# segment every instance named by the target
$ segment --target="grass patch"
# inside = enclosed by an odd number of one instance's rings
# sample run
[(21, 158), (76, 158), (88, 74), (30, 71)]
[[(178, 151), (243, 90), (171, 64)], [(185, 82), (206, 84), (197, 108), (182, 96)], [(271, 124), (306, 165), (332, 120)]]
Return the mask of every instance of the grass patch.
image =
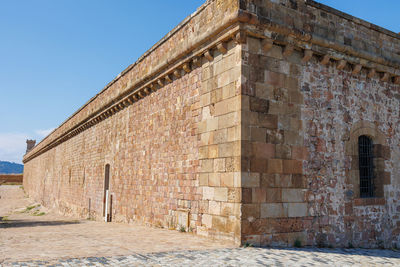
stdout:
[(35, 208), (41, 207), (40, 206), (40, 204), (36, 205), (29, 206), (26, 208), (26, 212), (28, 212)]
[(42, 205), (38, 204), (36, 205), (32, 205), (25, 208), (26, 209), (18, 212), (19, 213), (28, 213), (32, 211), (33, 209), (38, 208)]
[(179, 231), (182, 232), (186, 232), (186, 228), (184, 226), (180, 226)]
[(31, 205), (33, 206), (28, 206), (26, 209), (26, 211), (29, 211), (37, 207), (36, 205)]
[(9, 221), (9, 220), (8, 216), (5, 216), (1, 218), (1, 221)]
[(33, 216), (41, 216), (45, 215), (45, 212), (43, 212), (35, 211), (33, 214)]

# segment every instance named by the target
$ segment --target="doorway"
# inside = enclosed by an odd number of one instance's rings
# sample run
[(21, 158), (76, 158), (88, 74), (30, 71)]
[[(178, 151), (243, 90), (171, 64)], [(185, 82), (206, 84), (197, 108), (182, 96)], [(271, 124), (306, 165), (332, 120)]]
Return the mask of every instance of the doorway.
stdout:
[[(103, 217), (106, 217), (107, 201), (107, 194), (109, 191), (110, 167), (110, 165), (108, 164), (106, 164), (105, 169), (104, 187), (103, 205)], [(108, 211), (107, 214), (108, 216)], [(108, 219), (107, 220), (108, 222)]]

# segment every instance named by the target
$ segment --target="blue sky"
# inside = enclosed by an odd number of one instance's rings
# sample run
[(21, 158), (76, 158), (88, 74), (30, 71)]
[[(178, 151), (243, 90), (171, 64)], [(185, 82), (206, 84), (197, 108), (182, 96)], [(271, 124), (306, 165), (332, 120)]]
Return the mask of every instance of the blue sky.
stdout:
[[(125, 0), (12, 0), (0, 0), (0, 151), (0, 160), (21, 162), (25, 147), (25, 138), (41, 139), (52, 129), (59, 125), (124, 69), (133, 62), (181, 21), (193, 12), (202, 4), (205, 0), (157, 0), (147, 1)], [(397, 14), (400, 9), (400, 1), (394, 0), (377, 1), (373, 0), (321, 0), (321, 2), (399, 33), (400, 25)]]

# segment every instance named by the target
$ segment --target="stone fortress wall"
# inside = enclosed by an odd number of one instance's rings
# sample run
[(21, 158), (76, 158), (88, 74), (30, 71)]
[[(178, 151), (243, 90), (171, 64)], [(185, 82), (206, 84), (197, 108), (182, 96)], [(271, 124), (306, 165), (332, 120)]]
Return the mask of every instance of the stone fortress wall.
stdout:
[[(244, 150), (242, 154), (242, 241), (263, 245), (291, 245), (298, 239), (303, 244), (325, 246), (387, 246), (399, 246), (400, 213), (399, 197), (400, 157), (399, 90), (400, 36), (348, 15), (311, 1), (242, 1), (241, 8), (247, 23), (244, 28), (250, 36), (243, 46), (243, 75), (249, 79), (242, 84), (243, 106), (249, 105), (249, 110), (242, 112)], [(358, 190), (359, 184), (357, 141), (362, 134), (372, 137), (374, 142), (377, 190), (378, 197), (370, 199), (360, 198)]]
[(3, 184), (10, 184), (8, 183), (17, 184), (22, 184), (23, 180), (23, 175), (21, 174), (0, 174), (0, 185)]
[[(181, 227), (199, 234), (232, 240), (238, 244), (251, 243), (257, 245), (293, 245), (296, 240), (305, 245), (387, 247), (400, 246), (400, 188), (399, 111), (400, 91), (400, 36), (396, 34), (312, 1), (278, 0), (215, 0), (208, 1), (120, 75), (24, 157), (24, 188), (30, 195), (47, 206), (55, 206), (65, 213), (101, 219), (103, 215), (105, 165), (110, 165), (110, 190), (113, 200), (112, 219), (120, 222), (140, 221), (163, 227)], [(359, 135), (369, 135), (374, 141), (377, 197), (367, 199), (359, 197), (357, 140)]]

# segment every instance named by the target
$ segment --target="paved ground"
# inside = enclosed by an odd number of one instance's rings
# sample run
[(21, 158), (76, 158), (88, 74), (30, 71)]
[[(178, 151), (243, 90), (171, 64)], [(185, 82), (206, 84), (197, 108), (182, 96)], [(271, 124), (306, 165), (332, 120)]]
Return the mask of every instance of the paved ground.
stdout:
[(170, 251), (216, 249), (234, 247), (232, 243), (219, 242), (193, 235), (189, 233), (181, 233), (177, 231), (147, 227), (138, 225), (99, 222), (62, 217), (39, 206), (25, 197), (19, 186), (0, 186), (0, 215), (1, 219), (0, 224), (0, 264), (18, 261), (24, 261), (33, 259), (50, 260), (68, 257), (74, 258), (125, 255), (129, 255), (137, 253), (150, 253)]
[(196, 251), (165, 252), (145, 254), (135, 254), (128, 256), (102, 257), (96, 257), (76, 259), (68, 259), (53, 261), (10, 262), (3, 266), (203, 266), (310, 266), (400, 266), (400, 252), (377, 250), (345, 249), (276, 249), (250, 248), (232, 248), (230, 249), (223, 249)]
[(388, 250), (340, 249), (274, 249), (252, 248), (234, 248), (232, 244), (218, 242), (175, 231), (132, 225), (76, 220), (72, 218), (65, 218), (37, 206), (25, 197), (21, 189), (17, 186), (0, 186), (0, 235), (0, 266), (135, 266), (400, 266), (400, 252)]

